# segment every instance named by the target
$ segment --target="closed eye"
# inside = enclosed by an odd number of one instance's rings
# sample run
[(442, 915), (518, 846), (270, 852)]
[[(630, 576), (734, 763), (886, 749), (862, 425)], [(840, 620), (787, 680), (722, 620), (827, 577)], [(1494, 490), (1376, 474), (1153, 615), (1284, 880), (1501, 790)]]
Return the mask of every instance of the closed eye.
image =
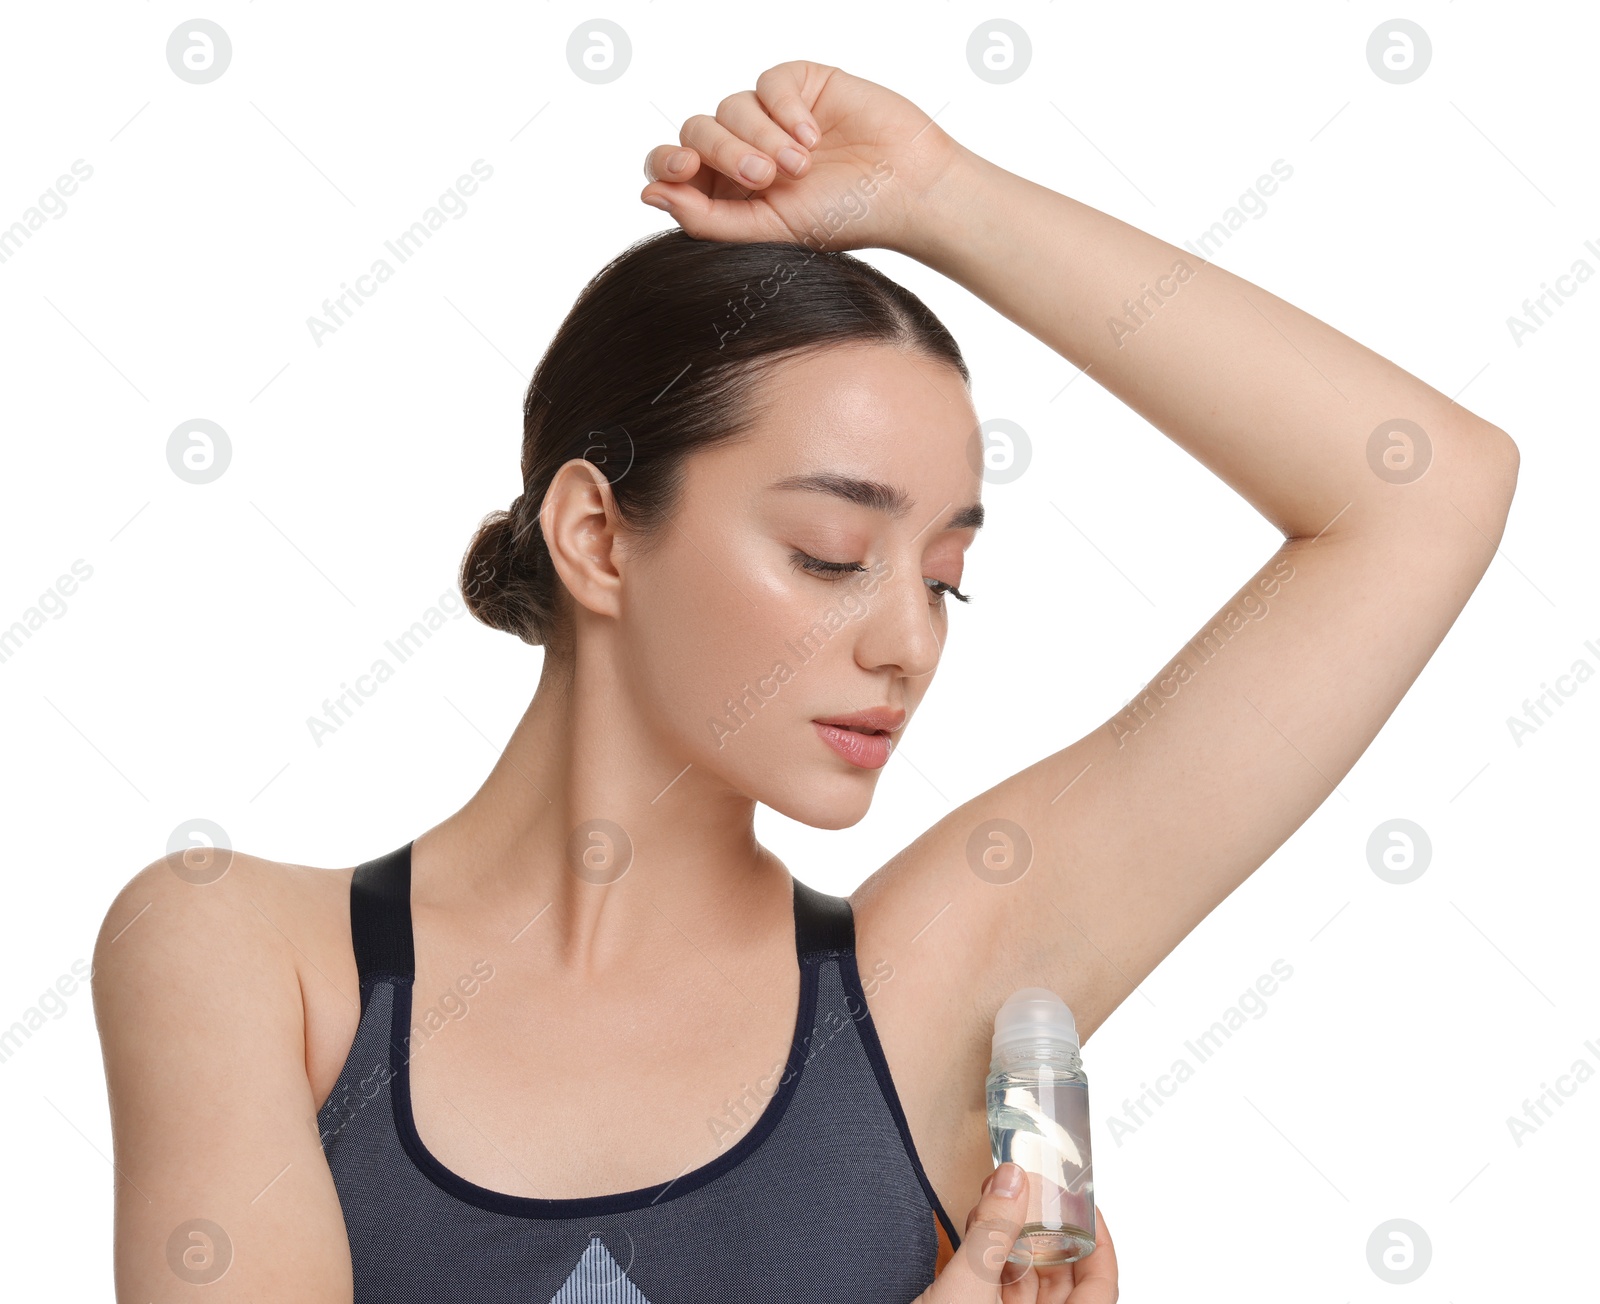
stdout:
[(942, 598), (946, 592), (964, 603), (970, 602), (970, 596), (962, 592), (954, 586), (925, 576), (925, 583)]
[[(825, 578), (837, 579), (846, 574), (865, 572), (868, 568), (859, 563), (840, 563), (821, 560), (799, 551), (790, 554), (793, 565)], [(955, 586), (930, 577), (924, 577), (925, 583), (936, 596), (934, 602), (940, 602), (947, 593), (965, 603), (970, 601), (970, 596), (962, 592)]]
[(858, 563), (837, 563), (820, 560), (797, 550), (791, 556), (794, 565), (820, 575), (832, 576), (865, 571), (866, 567)]

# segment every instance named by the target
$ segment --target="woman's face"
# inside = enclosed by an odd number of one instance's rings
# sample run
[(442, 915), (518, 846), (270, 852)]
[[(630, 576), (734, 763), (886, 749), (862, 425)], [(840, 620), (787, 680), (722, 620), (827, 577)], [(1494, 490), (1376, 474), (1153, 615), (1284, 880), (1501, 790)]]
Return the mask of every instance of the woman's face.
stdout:
[[(952, 367), (890, 346), (853, 344), (783, 361), (761, 391), (767, 413), (743, 440), (692, 454), (678, 511), (655, 550), (624, 565), (619, 634), (636, 708), (668, 745), (733, 789), (813, 827), (845, 828), (865, 815), (886, 753), (883, 740), (822, 728), (815, 722), (875, 709), (888, 711), (891, 743), (897, 746), (936, 669), (957, 598), (940, 594), (962, 581), (964, 555), (981, 520), (979, 467), (972, 452), (978, 420), (961, 377)], [(821, 570), (818, 562), (860, 570)]]

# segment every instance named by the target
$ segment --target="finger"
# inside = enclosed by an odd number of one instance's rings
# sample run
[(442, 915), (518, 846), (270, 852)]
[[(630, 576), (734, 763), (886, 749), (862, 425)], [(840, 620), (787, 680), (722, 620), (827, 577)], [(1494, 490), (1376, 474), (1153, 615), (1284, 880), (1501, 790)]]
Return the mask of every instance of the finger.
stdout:
[(829, 77), (837, 69), (805, 61), (791, 61), (773, 67), (762, 73), (756, 83), (756, 94), (769, 116), (798, 143), (808, 149), (815, 148), (820, 139), (820, 130), (811, 110)]
[(774, 159), (755, 147), (754, 143), (741, 138), (715, 118), (700, 113), (686, 120), (680, 133), (680, 143), (698, 152), (702, 160), (747, 191), (763, 189), (779, 176)]
[(966, 1229), (959, 1252), (948, 1262), (935, 1283), (933, 1299), (953, 1301), (980, 1298), (983, 1287), (991, 1292), (1028, 1274), (1027, 1265), (1007, 1262), (1026, 1212), (1027, 1183), (1022, 1168), (1010, 1161), (999, 1166), (986, 1182), (966, 1222)]
[[(665, 209), (685, 232), (696, 239), (729, 242), (773, 241), (793, 244), (796, 240), (781, 218), (758, 194), (751, 198), (714, 198), (698, 187), (700, 176), (692, 181), (679, 184), (652, 183), (640, 192), (640, 199)], [(716, 176), (708, 169), (702, 169), (701, 176)]]
[[(694, 150), (678, 145), (662, 145), (653, 149), (647, 154), (643, 171), (649, 181), (688, 182), (701, 173), (699, 157)], [(708, 188), (709, 179), (703, 189)]]
[(797, 177), (804, 174), (810, 163), (809, 154), (792, 134), (786, 131), (771, 118), (754, 92), (746, 91), (728, 97), (718, 106), (717, 121), (739, 138), (750, 143), (765, 157), (775, 160), (783, 174)]
[(1050, 1304), (1043, 1292), (1044, 1285), (1036, 1267), (1007, 1263), (999, 1293), (1000, 1304)]
[[(980, 1205), (975, 1203), (969, 1210), (965, 1219), (962, 1236), (963, 1240), (967, 1238), (974, 1220), (977, 1216)], [(992, 1170), (980, 1186), (980, 1200), (989, 1190), (996, 1174)]]
[(1034, 1304), (1071, 1304), (1075, 1301), (1081, 1302), (1085, 1297), (1073, 1294), (1072, 1264), (1042, 1267), (1035, 1264), (1031, 1272), (1038, 1282), (1038, 1291)]
[(1070, 1296), (1070, 1304), (1115, 1304), (1119, 1293), (1118, 1270), (1116, 1251), (1102, 1213), (1097, 1206), (1095, 1213), (1096, 1227), (1094, 1252), (1072, 1263), (1074, 1283)]

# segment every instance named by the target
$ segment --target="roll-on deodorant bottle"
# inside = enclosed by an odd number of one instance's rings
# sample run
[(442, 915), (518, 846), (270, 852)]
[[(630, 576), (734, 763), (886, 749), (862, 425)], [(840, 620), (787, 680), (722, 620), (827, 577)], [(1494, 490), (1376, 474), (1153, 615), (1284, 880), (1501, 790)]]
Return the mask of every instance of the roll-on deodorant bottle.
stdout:
[(1080, 1062), (1078, 1034), (1071, 1010), (1052, 990), (1034, 987), (1015, 991), (996, 1014), (990, 1071), (986, 1083), (987, 1115), (995, 1166), (1009, 1160), (1018, 1163), (1028, 1176), (1028, 1195), (1024, 1221), (1009, 1260), (1046, 1266), (1079, 1260), (1093, 1251), (1095, 1227), (1087, 1081)]

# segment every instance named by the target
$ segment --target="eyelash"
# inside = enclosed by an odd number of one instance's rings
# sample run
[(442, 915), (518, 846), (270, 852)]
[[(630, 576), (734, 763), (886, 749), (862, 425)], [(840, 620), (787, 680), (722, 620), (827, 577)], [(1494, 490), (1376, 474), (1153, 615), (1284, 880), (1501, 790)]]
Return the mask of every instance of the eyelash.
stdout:
[[(823, 561), (797, 550), (792, 555), (793, 564), (822, 577), (838, 578), (845, 574), (864, 572), (867, 568), (858, 563), (836, 563)], [(933, 581), (930, 590), (938, 593), (937, 601), (941, 601), (946, 593), (965, 603), (970, 601), (970, 595), (963, 593), (954, 586), (941, 581)]]

